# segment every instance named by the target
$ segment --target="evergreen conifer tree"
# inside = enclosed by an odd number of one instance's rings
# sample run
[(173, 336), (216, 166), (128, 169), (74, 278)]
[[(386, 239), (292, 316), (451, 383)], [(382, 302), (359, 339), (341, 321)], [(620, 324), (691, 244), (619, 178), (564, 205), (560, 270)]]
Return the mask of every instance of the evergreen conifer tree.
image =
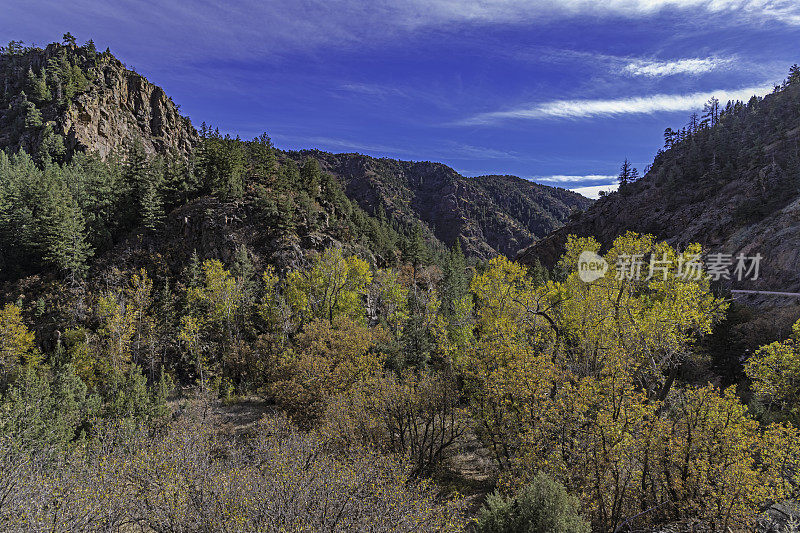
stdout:
[(80, 208), (74, 198), (67, 190), (49, 207), (50, 214), (45, 219), (45, 227), (44, 244), (45, 248), (44, 259), (67, 274), (72, 284), (76, 284), (86, 273), (88, 260), (93, 254), (93, 250), (86, 240), (85, 227), (85, 220)]

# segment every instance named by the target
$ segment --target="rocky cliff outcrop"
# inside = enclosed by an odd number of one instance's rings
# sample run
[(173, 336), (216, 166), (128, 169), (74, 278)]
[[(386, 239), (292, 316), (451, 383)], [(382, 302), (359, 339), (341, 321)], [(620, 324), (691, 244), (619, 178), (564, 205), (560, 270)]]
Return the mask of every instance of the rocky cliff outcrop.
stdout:
[(99, 53), (89, 46), (50, 44), (45, 49), (31, 48), (0, 56), (0, 85), (3, 89), (0, 111), (0, 148), (23, 149), (37, 156), (44, 148), (57, 158), (67, 159), (77, 151), (94, 151), (105, 157), (114, 152), (122, 152), (134, 142), (140, 141), (148, 154), (187, 155), (200, 140), (188, 118), (181, 116), (178, 108), (162, 89), (126, 67), (109, 52)]
[(69, 104), (59, 123), (59, 132), (67, 139), (68, 147), (81, 150), (92, 149), (105, 156), (128, 145), (136, 139), (141, 140), (147, 153), (171, 153), (188, 154), (198, 141), (198, 136), (188, 119), (180, 115), (176, 106), (160, 87), (153, 85), (140, 75), (109, 63), (102, 68), (97, 89), (76, 96)]

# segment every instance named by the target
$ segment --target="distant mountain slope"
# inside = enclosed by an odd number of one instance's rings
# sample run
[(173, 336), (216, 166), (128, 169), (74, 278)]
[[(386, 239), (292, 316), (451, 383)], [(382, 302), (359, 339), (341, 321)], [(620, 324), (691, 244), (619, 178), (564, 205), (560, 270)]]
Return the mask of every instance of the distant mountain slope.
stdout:
[(571, 215), (589, 207), (594, 202), (577, 193), (562, 188), (546, 186), (513, 176), (505, 175), (489, 175), (474, 178), (504, 211), (510, 213), (526, 227), (536, 238), (542, 238), (563, 225)]
[(458, 240), (467, 256), (486, 258), (499, 254), (513, 256), (520, 250), (562, 225), (572, 212), (585, 209), (592, 201), (568, 190), (544, 186), (514, 176), (484, 176), (476, 178), (465, 178), (448, 166), (438, 163), (402, 161), (383, 158), (379, 159), (359, 154), (334, 154), (313, 150), (294, 152), (286, 152), (286, 156), (300, 162), (310, 157), (318, 161), (323, 171), (336, 176), (342, 183), (348, 196), (368, 212), (376, 215), (382, 208), (387, 215), (406, 224), (422, 222), (429, 227), (437, 239), (452, 247)]
[(179, 109), (159, 86), (154, 85), (142, 76), (128, 69), (109, 52), (97, 53), (91, 43), (83, 46), (51, 44), (44, 48), (8, 48), (0, 57), (0, 148), (23, 149), (38, 159), (45, 153), (55, 160), (67, 160), (77, 151), (94, 151), (105, 157), (116, 150), (125, 148), (135, 140), (141, 141), (148, 154), (188, 154), (197, 145), (199, 138), (189, 119), (180, 115)]
[(606, 247), (619, 235), (628, 230), (651, 234), (677, 245), (698, 242), (714, 252), (763, 256), (761, 275), (756, 282), (730, 284), (735, 287), (778, 291), (800, 291), (800, 73), (795, 72), (781, 88), (763, 98), (753, 98), (747, 103), (730, 103), (716, 114), (709, 113), (708, 121), (670, 138), (666, 148), (657, 155), (650, 170), (643, 178), (600, 200), (565, 226), (520, 254), (520, 261), (531, 263), (537, 258), (550, 265), (556, 261), (569, 234), (596, 236)]

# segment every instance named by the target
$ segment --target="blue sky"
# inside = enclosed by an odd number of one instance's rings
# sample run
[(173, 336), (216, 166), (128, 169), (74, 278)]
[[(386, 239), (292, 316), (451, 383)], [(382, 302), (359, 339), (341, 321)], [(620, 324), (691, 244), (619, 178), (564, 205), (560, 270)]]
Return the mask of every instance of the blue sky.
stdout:
[(567, 188), (597, 187), (611, 182), (625, 156), (642, 170), (661, 145), (664, 127), (681, 127), (689, 114), (713, 94), (724, 100), (765, 93), (784, 77), (791, 63), (799, 62), (800, 4), (793, 0), (363, 0), (270, 0), (157, 2), (141, 0), (76, 0), (66, 3), (0, 0), (0, 40), (20, 39), (43, 46), (69, 30), (82, 42), (92, 37), (100, 50), (109, 47), (121, 60), (164, 88), (197, 126), (203, 121), (248, 139), (265, 130), (279, 148), (357, 152), (402, 159), (442, 161), (468, 176), (492, 173), (512, 174)]

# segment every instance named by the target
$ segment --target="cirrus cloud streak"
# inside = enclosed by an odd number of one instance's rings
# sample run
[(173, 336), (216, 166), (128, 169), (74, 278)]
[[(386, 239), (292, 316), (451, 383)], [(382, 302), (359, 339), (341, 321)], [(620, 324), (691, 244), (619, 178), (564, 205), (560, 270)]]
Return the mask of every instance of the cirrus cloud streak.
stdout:
[(762, 95), (771, 91), (773, 87), (764, 85), (739, 89), (698, 92), (687, 94), (658, 94), (646, 96), (611, 99), (588, 99), (558, 100), (525, 106), (514, 109), (480, 113), (457, 122), (456, 125), (488, 125), (513, 120), (572, 119), (581, 119), (636, 114), (649, 114), (659, 112), (672, 112), (687, 111), (699, 108), (712, 97), (716, 97), (722, 102), (741, 100), (746, 101), (755, 95)]
[(681, 59), (669, 61), (647, 61), (641, 60), (633, 61), (627, 64), (624, 69), (625, 73), (635, 76), (656, 77), (670, 76), (679, 74), (698, 75), (729, 66), (733, 61), (732, 59), (712, 58), (697, 58)]

